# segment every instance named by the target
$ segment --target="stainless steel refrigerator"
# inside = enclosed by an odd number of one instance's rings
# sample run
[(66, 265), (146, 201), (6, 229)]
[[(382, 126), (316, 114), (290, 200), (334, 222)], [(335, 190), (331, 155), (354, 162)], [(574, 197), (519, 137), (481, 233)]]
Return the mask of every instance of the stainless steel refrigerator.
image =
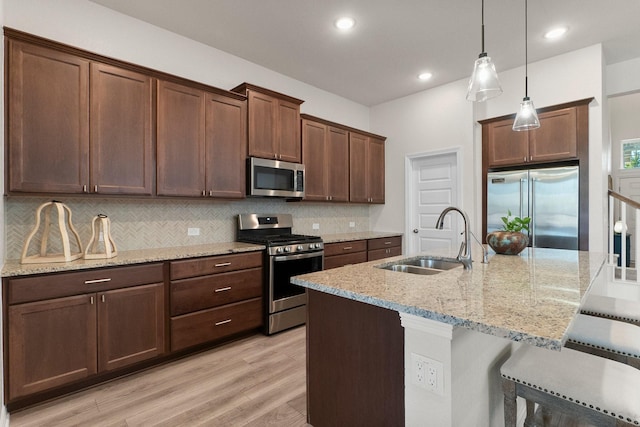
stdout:
[(529, 234), (530, 246), (547, 248), (578, 249), (579, 191), (579, 171), (578, 166), (563, 167), (493, 172), (488, 173), (487, 182), (487, 232), (502, 229), (501, 217), (506, 216), (509, 209), (513, 215), (532, 217)]

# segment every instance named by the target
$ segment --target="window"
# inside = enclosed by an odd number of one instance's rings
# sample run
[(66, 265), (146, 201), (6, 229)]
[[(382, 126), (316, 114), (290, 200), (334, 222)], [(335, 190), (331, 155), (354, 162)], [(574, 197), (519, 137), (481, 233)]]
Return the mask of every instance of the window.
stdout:
[(624, 169), (629, 169), (640, 168), (640, 138), (636, 139), (621, 140), (622, 148), (622, 160)]

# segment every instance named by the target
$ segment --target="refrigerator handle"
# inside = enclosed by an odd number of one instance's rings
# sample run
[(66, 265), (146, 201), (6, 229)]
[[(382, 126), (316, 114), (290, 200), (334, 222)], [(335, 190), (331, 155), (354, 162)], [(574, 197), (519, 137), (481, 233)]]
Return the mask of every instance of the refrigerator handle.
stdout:
[(525, 178), (521, 178), (520, 181), (520, 211), (519, 215), (522, 219), (523, 215), (524, 205), (524, 196), (526, 189), (522, 189), (526, 184), (527, 180)]
[(535, 241), (536, 237), (535, 226), (535, 184), (536, 178), (531, 178), (531, 192), (530, 196), (531, 212), (531, 216), (532, 218), (530, 224), (531, 247), (536, 247)]

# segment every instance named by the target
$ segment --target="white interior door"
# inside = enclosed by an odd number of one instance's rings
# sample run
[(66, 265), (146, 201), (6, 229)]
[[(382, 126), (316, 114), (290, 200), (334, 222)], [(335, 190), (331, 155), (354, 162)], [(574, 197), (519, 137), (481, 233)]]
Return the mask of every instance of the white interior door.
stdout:
[(458, 206), (457, 181), (457, 154), (453, 152), (442, 154), (426, 155), (410, 159), (408, 177), (408, 186), (407, 209), (408, 215), (407, 222), (409, 229), (407, 236), (409, 253), (416, 253), (442, 249), (455, 251), (460, 245), (459, 230), (459, 222), (460, 216), (456, 213), (449, 213), (445, 219), (443, 230), (436, 230), (435, 225), (440, 214), (447, 206)]

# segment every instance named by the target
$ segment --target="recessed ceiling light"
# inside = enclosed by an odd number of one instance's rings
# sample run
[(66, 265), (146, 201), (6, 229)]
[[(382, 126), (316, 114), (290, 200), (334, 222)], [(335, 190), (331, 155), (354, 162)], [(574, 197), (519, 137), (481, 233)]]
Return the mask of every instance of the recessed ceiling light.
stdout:
[(432, 78), (432, 73), (428, 72), (423, 72), (418, 75), (418, 79), (422, 81), (424, 81), (428, 80)]
[(354, 27), (355, 25), (355, 21), (353, 18), (349, 17), (341, 17), (336, 20), (334, 24), (338, 29), (343, 30), (348, 30)]
[(551, 30), (546, 33), (545, 33), (544, 37), (551, 40), (556, 39), (561, 37), (567, 32), (567, 28), (565, 27), (559, 27)]

